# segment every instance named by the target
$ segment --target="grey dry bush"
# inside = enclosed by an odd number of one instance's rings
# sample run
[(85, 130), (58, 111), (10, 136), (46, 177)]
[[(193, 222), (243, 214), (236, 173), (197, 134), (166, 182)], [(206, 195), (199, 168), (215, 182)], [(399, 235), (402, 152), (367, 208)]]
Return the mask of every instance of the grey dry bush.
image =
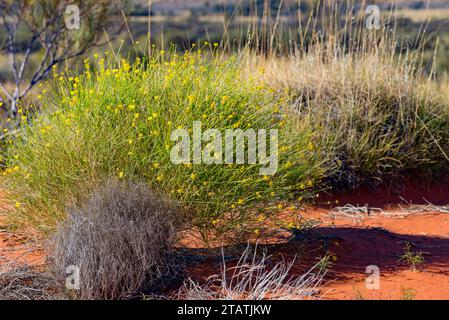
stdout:
[(174, 270), (171, 266), (173, 247), (177, 240), (179, 224), (177, 206), (162, 196), (153, 192), (143, 183), (126, 183), (110, 180), (95, 191), (84, 204), (71, 210), (65, 222), (59, 226), (55, 236), (53, 256), (55, 270), (60, 277), (66, 277), (66, 267), (73, 265), (78, 267), (80, 272), (80, 289), (75, 292), (76, 297), (82, 299), (127, 299), (135, 297), (142, 290), (149, 290)]

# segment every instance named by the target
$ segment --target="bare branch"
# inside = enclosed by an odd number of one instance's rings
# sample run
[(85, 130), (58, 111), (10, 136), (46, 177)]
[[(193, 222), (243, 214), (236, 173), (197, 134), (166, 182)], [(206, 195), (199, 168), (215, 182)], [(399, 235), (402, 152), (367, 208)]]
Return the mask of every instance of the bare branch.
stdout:
[[(64, 20), (65, 8), (71, 1), (65, 0), (54, 2), (50, 2), (43, 0), (37, 0), (31, 3), (24, 0), (19, 0), (12, 2), (0, 0), (0, 19), (3, 23), (3, 28), (7, 36), (4, 44), (1, 44), (0, 50), (4, 50), (9, 55), (11, 63), (10, 65), (15, 85), (14, 89), (9, 91), (0, 83), (0, 88), (10, 101), (9, 112), (11, 117), (17, 117), (16, 108), (18, 101), (22, 99), (41, 81), (46, 78), (54, 66), (68, 60), (85, 54), (94, 47), (101, 45), (101, 31), (108, 29), (121, 31), (123, 27), (115, 23), (114, 17), (121, 13), (123, 8), (127, 6), (128, 0), (122, 1), (116, 5), (112, 6), (105, 1), (88, 0), (75, 2), (80, 8), (80, 18), (84, 23), (81, 30), (68, 30)], [(34, 49), (39, 42), (44, 53), (37, 67), (30, 76), (30, 79), (24, 87), (24, 78)], [(18, 45), (18, 28), (26, 27), (30, 37), (23, 51), (18, 50), (23, 47)], [(18, 59), (18, 53), (24, 53), (23, 59)]]
[(8, 91), (3, 85), (4, 84), (0, 83), (0, 89), (2, 89), (2, 91), (3, 91), (7, 98), (11, 100), (12, 98), (12, 96)]

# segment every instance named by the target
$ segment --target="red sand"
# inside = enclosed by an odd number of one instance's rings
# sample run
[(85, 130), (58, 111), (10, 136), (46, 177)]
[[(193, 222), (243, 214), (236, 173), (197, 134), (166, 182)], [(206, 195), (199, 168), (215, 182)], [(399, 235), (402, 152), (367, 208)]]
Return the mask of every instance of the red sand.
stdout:
[[(320, 220), (319, 225), (312, 231), (322, 239), (328, 239), (328, 250), (337, 258), (321, 290), (319, 298), (326, 299), (403, 299), (407, 298), (422, 299), (449, 299), (449, 214), (433, 212), (391, 216), (377, 213), (371, 216), (365, 215), (357, 221), (345, 216), (332, 216), (329, 205), (319, 205), (296, 212), (305, 218)], [(383, 208), (387, 213), (400, 212), (398, 204), (405, 201), (415, 204), (427, 204), (426, 200), (435, 204), (449, 204), (449, 186), (423, 189), (409, 188), (391, 193), (388, 189), (374, 192), (365, 188), (343, 196), (321, 197), (322, 203), (338, 200), (340, 206), (347, 204)], [(8, 260), (17, 259), (20, 263), (41, 264), (45, 259), (45, 252), (24, 236), (7, 233), (2, 227), (2, 221), (0, 216), (0, 265)], [(412, 271), (409, 266), (398, 261), (404, 250), (404, 241), (415, 244), (413, 250), (425, 252), (425, 264), (421, 271)], [(219, 272), (219, 262), (209, 260), (202, 263), (189, 267), (189, 276), (201, 281), (209, 275)], [(273, 244), (268, 246), (271, 253), (282, 254), (287, 261), (298, 253), (299, 242)], [(368, 265), (377, 265), (380, 269), (380, 290), (368, 290), (365, 285), (366, 275), (365, 270)], [(309, 248), (306, 254), (316, 261), (316, 252)], [(300, 272), (305, 267), (300, 258), (296, 269)], [(184, 244), (187, 240), (192, 247), (198, 247), (198, 243), (184, 239)], [(311, 259), (302, 257), (305, 264)]]
[(4, 220), (0, 215), (0, 268), (10, 263), (21, 265), (26, 264), (32, 266), (42, 266), (45, 262), (45, 252), (40, 243), (34, 239), (31, 239), (28, 235), (7, 232), (4, 226)]
[(7, 212), (15, 209), (1, 201), (2, 194), (0, 191), (0, 271), (3, 266), (11, 264), (11, 263), (21, 265), (26, 264), (32, 266), (42, 266), (45, 262), (45, 252), (40, 241), (33, 235), (20, 233), (12, 233), (7, 230), (4, 216), (2, 216), (2, 212)]
[[(321, 196), (317, 205), (295, 212), (305, 218), (319, 221), (318, 225), (312, 232), (320, 238), (310, 241), (317, 243), (324, 239), (329, 239), (328, 249), (336, 258), (318, 298), (339, 300), (346, 299), (449, 299), (449, 213), (432, 212), (405, 214), (402, 209), (410, 205), (425, 205), (430, 204), (447, 205), (449, 201), (449, 186), (425, 187), (408, 184), (401, 190), (378, 189), (375, 191), (364, 188), (343, 195)], [(371, 216), (366, 214), (356, 220), (349, 217), (331, 214), (332, 207), (329, 202), (336, 206), (342, 206), (349, 204), (383, 209), (387, 215), (381, 214), (374, 210)], [(287, 262), (298, 254), (299, 243), (282, 243), (281, 239), (263, 238), (259, 242), (268, 243), (269, 253), (282, 255)], [(421, 271), (412, 271), (410, 266), (398, 261), (404, 253), (404, 242), (412, 242), (414, 252), (424, 252), (425, 263)], [(218, 261), (208, 261), (190, 268), (189, 276), (200, 281), (210, 275), (219, 271)], [(367, 276), (365, 268), (370, 265), (377, 265), (380, 270), (380, 290), (368, 290), (365, 284)], [(307, 266), (307, 262), (314, 264), (318, 255), (323, 254), (323, 249), (308, 247), (304, 256), (299, 258), (296, 268), (299, 275)], [(188, 242), (193, 247), (198, 248), (198, 242), (189, 238)], [(281, 214), (283, 219), (287, 215)]]
[[(449, 299), (449, 214), (417, 214), (399, 218), (381, 217), (375, 218), (367, 217), (360, 223), (355, 223), (352, 219), (344, 218), (335, 218), (333, 226), (328, 219), (329, 212), (318, 210), (309, 210), (302, 216), (309, 217), (321, 217), (323, 221), (316, 231), (322, 234), (329, 236), (334, 239), (328, 249), (338, 258), (331, 270), (330, 281), (323, 289), (323, 298), (330, 299), (354, 299), (358, 298), (373, 299), (403, 299), (406, 291), (413, 292), (414, 299)], [(419, 251), (424, 252), (425, 264), (422, 271), (411, 271), (409, 266), (399, 262), (399, 258), (404, 252), (404, 240), (414, 244), (413, 252)], [(377, 265), (380, 269), (380, 290), (368, 290), (365, 285), (367, 275), (365, 272), (368, 265)]]

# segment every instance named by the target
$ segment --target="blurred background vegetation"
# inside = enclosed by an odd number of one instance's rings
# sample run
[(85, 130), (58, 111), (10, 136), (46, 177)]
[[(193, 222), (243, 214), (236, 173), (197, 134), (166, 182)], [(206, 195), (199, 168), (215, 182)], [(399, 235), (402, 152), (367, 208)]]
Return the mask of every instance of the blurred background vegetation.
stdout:
[[(430, 70), (433, 66), (438, 77), (446, 77), (449, 72), (449, 0), (406, 0), (391, 1), (381, 0), (363, 1), (343, 0), (339, 1), (323, 0), (149, 0), (131, 0), (130, 9), (118, 24), (125, 24), (122, 33), (107, 45), (97, 48), (94, 52), (99, 54), (112, 50), (130, 58), (147, 54), (149, 48), (160, 50), (175, 46), (177, 50), (182, 51), (191, 48), (192, 44), (218, 43), (222, 49), (231, 51), (242, 49), (251, 37), (258, 51), (275, 50), (277, 55), (288, 54), (294, 47), (307, 47), (307, 39), (301, 39), (301, 29), (307, 26), (311, 14), (321, 15), (317, 21), (326, 19), (326, 9), (338, 7), (338, 12), (344, 12), (351, 8), (356, 12), (360, 11), (368, 5), (375, 4), (381, 8), (383, 24), (388, 26), (399, 37), (397, 51), (403, 51), (424, 46), (424, 68)], [(0, 82), (8, 84), (12, 77), (6, 45), (6, 33), (0, 31)], [(29, 73), (36, 68), (43, 53), (37, 43), (33, 48), (34, 52), (30, 60)], [(24, 50), (30, 39), (26, 31), (19, 30), (17, 37), (19, 41), (18, 50)], [(82, 67), (83, 56), (70, 62), (70, 68)], [(321, 27), (317, 25), (313, 27), (319, 32)], [(148, 39), (151, 39), (152, 46), (148, 46)]]
[[(403, 50), (420, 44), (419, 34), (425, 30), (428, 37), (425, 41), (425, 54), (430, 64), (436, 49), (437, 61), (436, 69), (439, 74), (446, 74), (449, 70), (449, 0), (406, 0), (390, 1), (386, 0), (358, 1), (340, 0), (336, 1), (304, 0), (169, 0), (159, 1), (135, 0), (130, 14), (129, 28), (135, 39), (143, 43), (148, 35), (148, 24), (151, 23), (151, 41), (159, 48), (166, 48), (173, 43), (181, 50), (188, 48), (194, 43), (213, 42), (219, 42), (224, 46), (237, 48), (247, 43), (247, 39), (251, 34), (268, 32), (275, 27), (277, 31), (276, 38), (278, 49), (288, 51), (301, 40), (298, 25), (306, 26), (312, 10), (319, 11), (326, 6), (330, 11), (336, 6), (341, 7), (337, 10), (342, 13), (353, 7), (355, 12), (360, 11), (368, 5), (377, 4), (381, 10), (383, 22), (387, 20), (393, 21), (391, 27), (402, 40), (402, 47), (397, 50)], [(129, 37), (124, 36), (126, 46), (132, 46)]]

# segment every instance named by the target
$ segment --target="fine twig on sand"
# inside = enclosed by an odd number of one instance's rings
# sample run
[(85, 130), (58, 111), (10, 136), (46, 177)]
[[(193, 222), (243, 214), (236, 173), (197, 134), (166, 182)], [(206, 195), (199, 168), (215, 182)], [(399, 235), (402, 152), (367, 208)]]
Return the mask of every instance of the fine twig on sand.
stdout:
[(424, 205), (416, 205), (411, 203), (407, 201), (403, 198), (401, 197), (402, 200), (407, 203), (407, 207), (402, 207), (404, 206), (400, 205), (399, 206), (404, 213), (409, 214), (430, 213), (430, 212), (439, 213), (448, 213), (449, 215), (449, 205), (438, 206), (433, 204), (426, 199), (424, 197), (423, 200), (427, 203)]
[(355, 206), (351, 204), (346, 204), (346, 205), (333, 208), (330, 214), (333, 219), (337, 216), (342, 216), (350, 218), (357, 222), (361, 220), (365, 217), (380, 214), (387, 214), (383, 210), (379, 208), (375, 208), (371, 207), (367, 204), (364, 206), (358, 206), (360, 205)]
[(0, 300), (52, 300), (64, 298), (63, 293), (59, 290), (60, 286), (52, 275), (46, 272), (41, 272), (36, 269), (26, 265), (18, 265), (13, 262), (7, 264), (0, 267)]
[(42, 261), (30, 259), (29, 255), (37, 249), (33, 248), (22, 248), (25, 246), (19, 246), (20, 249), (16, 248), (0, 249), (0, 300), (46, 300), (63, 299), (65, 297), (60, 285), (54, 276), (43, 268)]
[(275, 300), (286, 300), (299, 299), (309, 296), (313, 296), (317, 294), (327, 270), (321, 267), (321, 261), (308, 271), (298, 277), (294, 277), (290, 275), (295, 260), (288, 262), (270, 263), (270, 256), (267, 256), (265, 252), (260, 255), (257, 252), (257, 245), (254, 249), (249, 245), (238, 260), (237, 264), (233, 267), (228, 267), (223, 254), (222, 268), (221, 273), (208, 278), (205, 284), (200, 284), (191, 279), (187, 280), (177, 294), (176, 298), (188, 300), (235, 300), (239, 299), (248, 300), (262, 300), (266, 299)]
[(44, 261), (39, 257), (33, 257), (33, 254), (41, 249), (39, 245), (33, 242), (26, 242), (19, 236), (10, 233), (5, 230), (0, 230), (1, 239), (11, 244), (0, 248), (0, 300), (46, 300), (61, 299), (65, 298), (61, 285), (56, 281), (55, 277), (44, 269), (43, 265)]
[(402, 201), (406, 203), (406, 205), (398, 204), (399, 211), (388, 211), (378, 208), (371, 207), (367, 204), (364, 206), (355, 206), (351, 204), (347, 204), (343, 206), (336, 207), (331, 211), (330, 215), (333, 219), (338, 216), (345, 217), (353, 219), (356, 224), (368, 216), (373, 217), (380, 215), (384, 216), (393, 217), (403, 217), (412, 214), (442, 213), (449, 213), (449, 205), (441, 206), (435, 205), (423, 198), (423, 200), (428, 204), (422, 205), (416, 205), (411, 203), (400, 197)]

